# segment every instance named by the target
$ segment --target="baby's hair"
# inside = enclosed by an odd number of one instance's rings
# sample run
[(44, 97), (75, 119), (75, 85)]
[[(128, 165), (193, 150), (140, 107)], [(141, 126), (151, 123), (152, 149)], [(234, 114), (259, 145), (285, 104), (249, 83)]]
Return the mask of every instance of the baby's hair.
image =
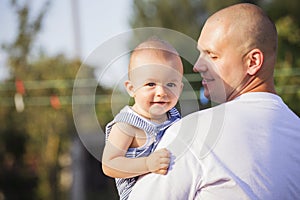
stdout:
[(176, 55), (180, 55), (179, 54), (177, 51), (171, 44), (166, 41), (161, 39), (156, 36), (151, 36), (146, 40), (138, 45), (133, 51), (132, 53), (139, 50), (145, 50), (149, 49), (156, 50), (166, 51), (170, 53), (172, 53)]
[(175, 57), (180, 58), (179, 54), (177, 51), (171, 44), (166, 41), (161, 39), (156, 36), (151, 36), (143, 42), (138, 45), (132, 52), (130, 59), (130, 62), (128, 68), (128, 74), (130, 77), (130, 72), (132, 69), (131, 65), (132, 61), (136, 55), (137, 56), (140, 53), (145, 53), (143, 52), (148, 51), (155, 54), (160, 55), (167, 59), (172, 59)]

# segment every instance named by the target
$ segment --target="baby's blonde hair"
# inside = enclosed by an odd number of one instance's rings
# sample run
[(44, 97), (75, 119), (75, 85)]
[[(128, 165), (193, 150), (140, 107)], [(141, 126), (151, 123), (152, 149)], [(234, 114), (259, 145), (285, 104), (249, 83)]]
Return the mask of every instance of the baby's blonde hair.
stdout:
[(177, 51), (173, 46), (166, 41), (164, 40), (162, 40), (155, 36), (152, 36), (143, 42), (138, 45), (132, 52), (128, 68), (128, 75), (130, 79), (130, 73), (132, 69), (132, 63), (135, 57), (139, 55), (137, 54), (144, 53), (153, 53), (162, 56), (166, 59), (171, 59), (178, 58), (180, 59), (179, 53)]

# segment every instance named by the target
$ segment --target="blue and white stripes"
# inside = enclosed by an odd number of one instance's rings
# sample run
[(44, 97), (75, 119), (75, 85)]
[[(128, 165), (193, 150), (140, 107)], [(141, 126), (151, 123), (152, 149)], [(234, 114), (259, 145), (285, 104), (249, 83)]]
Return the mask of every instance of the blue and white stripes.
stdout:
[[(132, 110), (129, 106), (125, 106), (106, 127), (106, 140), (107, 140), (112, 127), (115, 123), (122, 122), (127, 123), (131, 125), (140, 129), (144, 130), (146, 135), (146, 142), (143, 146), (135, 148), (129, 148), (125, 156), (129, 158), (145, 157), (155, 150), (156, 147), (163, 135), (166, 129), (170, 126), (175, 122), (181, 118), (180, 114), (176, 108), (172, 108), (167, 114), (169, 119), (161, 124), (155, 123), (141, 116)], [(127, 179), (121, 178), (116, 178), (116, 184), (118, 191), (121, 200), (125, 200), (128, 198), (133, 186), (135, 183), (138, 177), (128, 178)]]

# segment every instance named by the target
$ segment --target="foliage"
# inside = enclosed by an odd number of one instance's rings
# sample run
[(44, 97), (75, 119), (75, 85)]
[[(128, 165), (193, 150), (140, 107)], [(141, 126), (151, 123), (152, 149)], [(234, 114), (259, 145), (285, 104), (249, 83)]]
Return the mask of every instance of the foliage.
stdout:
[(262, 3), (263, 8), (265, 9), (271, 18), (275, 22), (278, 32), (278, 53), (277, 64), (275, 70), (275, 82), (277, 91), (283, 99), (292, 109), (300, 117), (300, 107), (299, 103), (300, 97), (300, 92), (299, 88), (300, 82), (300, 14), (298, 10), (300, 3), (299, 1), (295, 0), (282, 1), (278, 0), (273, 0), (267, 3)]
[(292, 16), (283, 16), (276, 21), (276, 25), (278, 30), (279, 38), (279, 45), (278, 60), (275, 73), (276, 77), (275, 82), (276, 80), (277, 90), (278, 92), (283, 98), (290, 107), (300, 116), (300, 107), (299, 103), (300, 97), (300, 88), (299, 90), (300, 82), (300, 24), (296, 24), (296, 20), (293, 19)]
[[(71, 159), (71, 144), (77, 136), (73, 120), (72, 109), (72, 92), (75, 76), (81, 65), (80, 60), (68, 59), (63, 55), (59, 55), (52, 57), (42, 54), (33, 57), (31, 53), (36, 37), (41, 29), (43, 18), (47, 12), (49, 2), (45, 3), (36, 18), (29, 17), (31, 9), (29, 3), (20, 3), (20, 1), (10, 1), (18, 17), (19, 28), (15, 40), (2, 46), (8, 54), (8, 64), (12, 75), (4, 82), (0, 84), (0, 102), (1, 106), (0, 113), (1, 124), (0, 131), (0, 195), (7, 199), (68, 199), (72, 182)], [(98, 168), (92, 168), (94, 175), (90, 174), (87, 179), (97, 183), (101, 180), (105, 183), (111, 183), (100, 172), (101, 167), (98, 162), (90, 158), (86, 151), (82, 161), (91, 164), (82, 169), (90, 171), (90, 165), (96, 164)], [(14, 97), (17, 92), (21, 98), (24, 103), (25, 107), (19, 110), (15, 108)], [(104, 116), (107, 121), (109, 107), (106, 105), (97, 110), (98, 116)], [(110, 90), (98, 86), (96, 94), (111, 94)], [(86, 69), (87, 77), (94, 77), (94, 70), (89, 65)], [(19, 89), (15, 85), (19, 81), (24, 89)], [(90, 185), (87, 181), (86, 188), (88, 193)], [(104, 191), (109, 185), (102, 185)]]

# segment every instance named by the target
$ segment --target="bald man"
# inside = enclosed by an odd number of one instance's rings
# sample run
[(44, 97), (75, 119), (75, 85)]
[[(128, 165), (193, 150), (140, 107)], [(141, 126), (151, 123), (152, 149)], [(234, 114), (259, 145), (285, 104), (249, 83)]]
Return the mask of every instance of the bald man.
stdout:
[(198, 44), (200, 56), (194, 67), (194, 71), (201, 73), (205, 96), (218, 103), (218, 106), (188, 115), (168, 129), (157, 148), (166, 148), (170, 150), (173, 160), (167, 175), (148, 174), (140, 178), (134, 187), (129, 199), (133, 200), (168, 199), (172, 200), (201, 199), (209, 200), (260, 199), (265, 200), (300, 199), (300, 118), (292, 112), (276, 93), (274, 86), (273, 74), (276, 57), (277, 45), (277, 32), (274, 24), (260, 8), (251, 4), (237, 4), (221, 10), (212, 15), (206, 22), (199, 37)]

